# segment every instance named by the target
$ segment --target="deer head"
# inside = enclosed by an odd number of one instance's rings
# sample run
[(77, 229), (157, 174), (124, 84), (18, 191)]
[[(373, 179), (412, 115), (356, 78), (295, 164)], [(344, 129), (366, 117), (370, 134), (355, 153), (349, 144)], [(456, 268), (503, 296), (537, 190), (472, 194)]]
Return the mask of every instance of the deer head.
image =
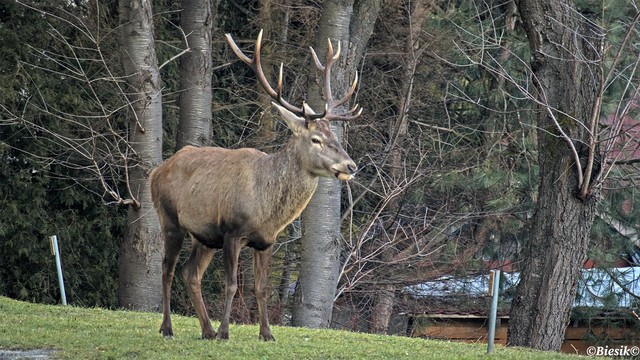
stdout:
[(283, 119), (293, 134), (293, 143), (298, 146), (306, 146), (309, 151), (298, 151), (309, 172), (316, 176), (334, 177), (344, 181), (352, 179), (357, 169), (356, 165), (340, 145), (335, 135), (330, 129), (329, 121), (350, 121), (361, 115), (362, 109), (357, 104), (351, 109), (345, 112), (340, 113), (336, 110), (348, 101), (355, 91), (358, 81), (357, 73), (351, 86), (343, 97), (337, 100), (333, 98), (331, 87), (331, 69), (340, 56), (340, 42), (335, 53), (329, 39), (326, 65), (322, 64), (313, 48), (310, 48), (316, 66), (323, 75), (323, 91), (326, 101), (324, 109), (321, 113), (317, 113), (304, 101), (300, 107), (292, 105), (282, 97), (283, 87), (283, 66), (281, 62), (277, 85), (277, 91), (271, 86), (263, 71), (260, 54), (263, 33), (261, 29), (256, 42), (254, 57), (250, 58), (240, 49), (232, 38), (230, 34), (225, 34), (226, 39), (231, 48), (238, 58), (251, 67), (255, 72), (259, 82), (263, 88), (272, 99), (272, 103), (279, 111)]

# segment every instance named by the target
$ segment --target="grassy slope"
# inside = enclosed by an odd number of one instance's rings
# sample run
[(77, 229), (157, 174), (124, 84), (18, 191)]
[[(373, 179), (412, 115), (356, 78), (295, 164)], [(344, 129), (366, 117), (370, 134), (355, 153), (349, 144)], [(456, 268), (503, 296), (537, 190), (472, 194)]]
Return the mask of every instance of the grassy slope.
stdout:
[[(82, 359), (90, 358), (121, 359), (131, 358), (144, 359), (356, 359), (463, 359), (486, 358), (486, 345), (475, 345), (401, 337), (376, 335), (330, 330), (316, 330), (288, 327), (272, 327), (276, 342), (267, 343), (257, 340), (258, 330), (256, 326), (232, 325), (230, 332), (231, 340), (226, 342), (199, 340), (200, 330), (196, 318), (177, 316), (172, 317), (176, 339), (166, 340), (157, 332), (162, 318), (160, 314), (44, 305), (26, 303), (0, 297), (0, 349), (56, 349), (59, 358)], [(568, 359), (576, 357), (554, 353), (537, 352), (529, 350), (498, 347), (491, 358), (510, 359)]]

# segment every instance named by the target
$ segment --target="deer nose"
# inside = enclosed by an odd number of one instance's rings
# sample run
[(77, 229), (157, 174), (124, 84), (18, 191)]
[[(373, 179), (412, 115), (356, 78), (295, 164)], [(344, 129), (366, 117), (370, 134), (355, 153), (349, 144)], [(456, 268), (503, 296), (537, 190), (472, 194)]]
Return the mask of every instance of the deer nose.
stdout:
[(353, 179), (357, 170), (357, 165), (350, 159), (348, 159), (331, 168), (331, 170), (334, 174), (336, 178), (343, 181), (347, 181)]

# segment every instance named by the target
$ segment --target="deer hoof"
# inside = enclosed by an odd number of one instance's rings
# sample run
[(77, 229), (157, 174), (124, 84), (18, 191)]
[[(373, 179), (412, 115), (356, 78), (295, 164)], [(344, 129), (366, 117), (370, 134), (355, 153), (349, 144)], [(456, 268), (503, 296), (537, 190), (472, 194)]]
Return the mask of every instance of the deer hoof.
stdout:
[(165, 339), (173, 339), (174, 337), (174, 335), (172, 329), (165, 329), (161, 328), (159, 332), (162, 334)]
[(267, 334), (261, 334), (259, 335), (259, 339), (265, 341), (275, 341), (275, 338), (271, 335), (273, 334), (269, 333)]
[(202, 335), (202, 339), (204, 340), (208, 340), (215, 339), (216, 337), (216, 333), (214, 332), (206, 332), (208, 333), (203, 332)]

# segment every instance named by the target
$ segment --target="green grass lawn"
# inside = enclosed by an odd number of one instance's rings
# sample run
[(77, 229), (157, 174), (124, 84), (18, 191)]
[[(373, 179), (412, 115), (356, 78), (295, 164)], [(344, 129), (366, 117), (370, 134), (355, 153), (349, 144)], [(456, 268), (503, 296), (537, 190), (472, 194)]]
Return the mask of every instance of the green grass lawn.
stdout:
[(393, 336), (386, 336), (331, 330), (314, 330), (299, 328), (273, 326), (272, 331), (277, 341), (268, 343), (258, 340), (258, 326), (231, 325), (229, 341), (214, 341), (200, 340), (200, 329), (196, 317), (172, 316), (175, 339), (164, 339), (158, 331), (161, 321), (161, 314), (45, 305), (26, 303), (0, 297), (0, 349), (8, 350), (53, 349), (56, 358), (71, 359), (287, 359), (466, 359), (486, 358), (513, 359), (568, 359), (576, 357), (558, 353), (540, 352), (524, 349), (497, 347), (493, 356), (486, 355), (486, 344), (467, 344)]

